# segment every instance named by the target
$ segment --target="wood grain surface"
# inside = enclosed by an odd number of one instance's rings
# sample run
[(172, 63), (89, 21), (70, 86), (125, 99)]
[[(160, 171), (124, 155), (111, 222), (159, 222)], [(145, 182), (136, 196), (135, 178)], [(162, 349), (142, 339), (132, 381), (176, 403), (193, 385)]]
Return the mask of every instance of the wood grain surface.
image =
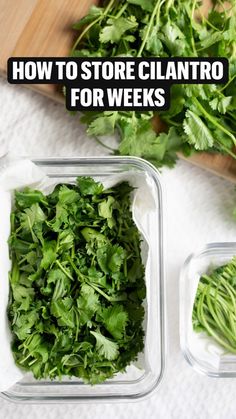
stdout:
[[(6, 75), (7, 63), (7, 59), (12, 56), (25, 57), (59, 57), (68, 56), (75, 34), (71, 28), (73, 24), (86, 14), (92, 4), (99, 2), (95, 0), (0, 0), (0, 73)], [(236, 183), (236, 161), (231, 158), (203, 153), (198, 153), (187, 160), (194, 164), (206, 169), (227, 179)], [(63, 102), (63, 98), (59, 92), (57, 86), (49, 85), (37, 85), (31, 86), (27, 85), (45, 95), (49, 96), (55, 100)], [(209, 10), (211, 2), (210, 0), (204, 0), (203, 13)], [(185, 158), (181, 154), (180, 158)]]
[[(75, 33), (72, 29), (73, 24), (86, 14), (92, 4), (97, 2), (94, 0), (0, 0), (0, 72), (6, 75), (7, 65), (7, 59), (10, 57), (63, 57), (68, 55), (72, 45)], [(52, 85), (35, 85), (30, 87), (57, 100), (60, 100), (57, 87)]]

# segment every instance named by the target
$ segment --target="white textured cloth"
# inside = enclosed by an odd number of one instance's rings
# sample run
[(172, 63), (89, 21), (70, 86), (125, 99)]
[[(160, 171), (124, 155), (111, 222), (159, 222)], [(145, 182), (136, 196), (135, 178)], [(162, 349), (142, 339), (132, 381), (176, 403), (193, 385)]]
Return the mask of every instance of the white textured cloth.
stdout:
[[(141, 402), (117, 404), (44, 405), (38, 406), (12, 404), (0, 399), (0, 419), (40, 418), (55, 419), (75, 419), (79, 418), (88, 419), (132, 418), (139, 419), (200, 419), (232, 419), (236, 417), (236, 400), (235, 393), (236, 379), (211, 379), (200, 375), (187, 364), (180, 351), (178, 318), (179, 306), (179, 269), (189, 253), (208, 242), (221, 241), (236, 241), (236, 223), (232, 216), (233, 207), (236, 206), (236, 193), (233, 185), (187, 163), (179, 162), (174, 170), (163, 169), (162, 182), (166, 193), (164, 206), (165, 222), (167, 314), (168, 351), (165, 378), (159, 390), (152, 395), (150, 399)], [(103, 155), (107, 152), (93, 140), (86, 136), (84, 127), (80, 125), (77, 117), (72, 117), (65, 111), (64, 107), (22, 87), (8, 85), (4, 80), (0, 80), (0, 155), (8, 150), (37, 157), (56, 156), (76, 156)]]

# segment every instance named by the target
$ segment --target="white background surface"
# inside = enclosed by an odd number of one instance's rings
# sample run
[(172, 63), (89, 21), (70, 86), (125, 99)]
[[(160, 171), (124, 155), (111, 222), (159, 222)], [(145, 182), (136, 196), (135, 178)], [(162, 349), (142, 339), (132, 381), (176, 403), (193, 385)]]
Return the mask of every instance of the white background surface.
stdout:
[[(12, 404), (0, 399), (0, 419), (42, 419), (91, 419), (121, 419), (126, 418), (133, 419), (181, 419), (236, 418), (236, 379), (212, 379), (204, 377), (193, 371), (183, 358), (179, 348), (178, 303), (178, 292), (179, 270), (189, 253), (209, 242), (218, 241), (236, 241), (236, 223), (233, 219), (232, 212), (236, 202), (236, 192), (233, 185), (187, 163), (179, 162), (174, 170), (163, 169), (162, 174), (162, 181), (165, 192), (165, 201), (164, 210), (166, 229), (165, 239), (166, 245), (167, 330), (168, 344), (167, 366), (162, 386), (147, 401), (126, 404), (96, 405), (44, 405), (38, 406)], [(7, 151), (38, 157), (55, 156), (74, 156), (103, 155), (107, 152), (92, 139), (86, 136), (85, 129), (81, 126), (77, 117), (72, 117), (65, 111), (64, 107), (22, 87), (9, 85), (0, 78), (0, 155)]]

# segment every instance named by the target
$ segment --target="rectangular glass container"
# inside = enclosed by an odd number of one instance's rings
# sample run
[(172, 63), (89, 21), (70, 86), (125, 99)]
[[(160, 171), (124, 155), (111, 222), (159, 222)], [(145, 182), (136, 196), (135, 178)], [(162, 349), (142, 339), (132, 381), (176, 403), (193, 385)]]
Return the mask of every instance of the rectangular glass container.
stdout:
[(119, 175), (129, 172), (138, 176), (149, 177), (153, 186), (152, 190), (153, 198), (158, 206), (155, 215), (155, 224), (147, 214), (148, 229), (152, 232), (153, 239), (150, 247), (150, 271), (146, 273), (147, 286), (146, 323), (145, 343), (144, 352), (142, 356), (144, 367), (140, 370), (131, 366), (128, 367), (126, 372), (118, 375), (102, 384), (92, 386), (85, 384), (78, 378), (66, 378), (61, 381), (35, 380), (31, 375), (27, 375), (7, 391), (0, 394), (6, 399), (17, 402), (35, 403), (66, 402), (88, 402), (132, 400), (136, 400), (149, 394), (158, 387), (162, 379), (165, 365), (165, 322), (163, 244), (163, 225), (162, 190), (159, 173), (150, 163), (138, 158), (118, 157), (92, 158), (56, 158), (40, 160), (33, 160), (47, 175), (57, 183), (68, 182), (74, 182), (77, 176), (91, 176), (96, 180), (105, 179), (110, 176)]
[(216, 344), (213, 339), (206, 337), (202, 334), (200, 345), (198, 338), (199, 333), (192, 331), (192, 308), (196, 293), (197, 285), (202, 274), (206, 273), (209, 269), (218, 267), (223, 265), (230, 261), (236, 254), (236, 243), (228, 243), (212, 243), (207, 245), (200, 251), (189, 256), (185, 262), (181, 271), (180, 278), (180, 342), (182, 351), (186, 360), (194, 369), (203, 374), (212, 377), (236, 377), (236, 355), (232, 354), (226, 354), (223, 348)]

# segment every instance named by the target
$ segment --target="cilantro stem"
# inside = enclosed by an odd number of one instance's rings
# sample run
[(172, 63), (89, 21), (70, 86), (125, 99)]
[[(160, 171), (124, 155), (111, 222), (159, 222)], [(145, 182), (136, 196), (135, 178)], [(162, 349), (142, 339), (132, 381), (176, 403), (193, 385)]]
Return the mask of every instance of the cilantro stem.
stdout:
[(50, 370), (48, 374), (50, 375), (48, 376), (53, 375), (51, 374), (57, 370), (57, 366), (56, 366)]
[[(173, 6), (173, 0), (167, 0), (166, 9), (166, 13), (168, 14), (170, 7)], [(157, 22), (158, 24), (158, 21)]]
[(85, 280), (86, 278), (86, 276), (80, 272), (80, 271), (76, 266), (72, 259), (71, 258), (69, 254), (67, 257), (68, 259), (71, 264), (71, 265), (75, 272), (80, 278), (80, 279)]
[(87, 281), (88, 285), (89, 285), (96, 291), (101, 295), (108, 301), (111, 301), (109, 296), (105, 293), (98, 287), (91, 283), (92, 282)]
[(10, 216), (10, 219), (11, 231), (14, 231), (15, 229), (15, 214), (13, 211)]
[(16, 285), (19, 281), (20, 274), (19, 271), (18, 262), (17, 264), (15, 260), (13, 260), (12, 263), (11, 279), (11, 283), (14, 285)]
[(123, 296), (117, 297), (113, 297), (109, 296), (105, 293), (98, 287), (92, 283), (88, 281), (87, 280), (88, 285), (89, 285), (96, 291), (101, 295), (108, 301), (110, 302), (114, 302), (123, 301), (127, 299)]
[(129, 5), (128, 3), (125, 3), (118, 13), (115, 17), (115, 19), (117, 19), (122, 16), (122, 15)]
[(74, 308), (75, 317), (76, 321), (76, 327), (75, 340), (78, 341), (79, 327), (79, 316), (78, 312), (76, 308)]
[(209, 21), (206, 17), (206, 15), (205, 17), (201, 11), (200, 10), (200, 14), (201, 16), (202, 22), (206, 22), (211, 28), (218, 32), (220, 32), (220, 30)]
[(192, 48), (195, 55), (196, 56), (198, 55), (196, 49), (194, 37), (193, 28), (192, 24), (191, 24), (194, 19), (194, 14), (196, 7), (196, 1), (198, 0), (194, 0), (191, 13), (190, 22), (191, 41)]
[(93, 26), (101, 20), (101, 16), (99, 16), (99, 17), (89, 24), (80, 35), (76, 41), (72, 48), (72, 52), (76, 49), (78, 45), (86, 34)]
[(56, 263), (58, 266), (62, 271), (69, 279), (73, 280), (73, 278), (70, 274), (62, 265), (59, 261), (60, 260), (56, 260)]
[(170, 118), (166, 117), (163, 116), (163, 121), (167, 122), (168, 124), (174, 126), (179, 127), (183, 124), (181, 123), (179, 123), (174, 121)]
[(215, 140), (218, 144), (219, 142), (219, 144), (223, 151), (224, 151), (229, 155), (235, 159), (236, 159), (236, 154), (231, 150), (225, 146), (219, 141)]
[(222, 87), (223, 88), (218, 91), (221, 93), (232, 83), (232, 82), (236, 77), (236, 73), (232, 78), (230, 78), (228, 82), (226, 83), (228, 84), (226, 84)]
[(27, 262), (27, 259), (28, 255), (26, 255), (22, 258), (21, 259), (18, 263), (18, 266), (21, 266), (26, 260)]
[(94, 136), (95, 140), (99, 143), (98, 144), (102, 145), (102, 146), (110, 151), (114, 152), (117, 150), (115, 149), (114, 149), (111, 147), (107, 145), (103, 142), (96, 136)]
[(215, 305), (215, 303), (216, 299), (211, 297), (210, 292), (209, 292), (211, 288), (211, 284), (209, 284), (207, 288), (206, 296), (207, 306), (212, 316), (219, 328), (227, 337), (230, 341), (230, 337), (234, 338), (233, 334), (230, 329), (226, 326), (225, 322), (221, 320), (214, 309), (213, 305)]
[(148, 25), (148, 27), (146, 31), (145, 36), (143, 40), (140, 48), (137, 54), (137, 57), (141, 57), (146, 44), (148, 40), (149, 35), (152, 28), (155, 17), (158, 13), (158, 10), (160, 14), (160, 7), (164, 4), (166, 0), (162, 0), (160, 3), (160, 0), (157, 1), (151, 16), (150, 21)]
[(218, 0), (218, 1), (222, 8), (224, 13), (226, 19), (226, 8), (224, 2), (223, 2), (220, 0)]
[(159, 5), (157, 9), (156, 18), (157, 25), (160, 21), (160, 13), (162, 5), (165, 4), (166, 0), (162, 0)]
[(228, 264), (220, 268), (218, 268), (208, 275), (202, 275), (199, 282), (197, 293), (194, 304), (193, 317), (197, 328), (199, 326), (198, 321), (208, 334), (224, 348), (232, 353), (236, 353), (236, 291), (235, 284), (236, 266), (235, 264), (236, 258), (233, 258)]
[(36, 358), (34, 359), (27, 364), (30, 366), (31, 366), (36, 362), (39, 360)]
[(127, 258), (125, 258), (124, 261), (124, 274), (126, 278), (127, 276), (128, 271), (127, 268)]
[(75, 256), (75, 246), (73, 243), (73, 246), (71, 250), (71, 259), (73, 260)]
[(19, 361), (20, 364), (23, 364), (27, 359), (31, 357), (31, 353), (29, 353), (26, 357)]
[(219, 337), (217, 333), (215, 333), (213, 329), (209, 325), (206, 319), (204, 312), (203, 305), (207, 290), (206, 291), (206, 286), (201, 296), (199, 304), (199, 312), (202, 323), (210, 335), (213, 336), (216, 341), (225, 348), (229, 350), (230, 352), (235, 353), (236, 353), (236, 348), (234, 348), (229, 344)]
[(113, 5), (116, 0), (111, 0), (108, 4), (106, 9), (105, 10), (98, 18), (93, 21), (87, 26), (85, 28), (80, 35), (76, 41), (72, 48), (72, 51), (74, 51), (86, 34), (88, 32), (89, 32), (92, 27), (97, 23), (103, 20), (104, 18), (109, 12)]

